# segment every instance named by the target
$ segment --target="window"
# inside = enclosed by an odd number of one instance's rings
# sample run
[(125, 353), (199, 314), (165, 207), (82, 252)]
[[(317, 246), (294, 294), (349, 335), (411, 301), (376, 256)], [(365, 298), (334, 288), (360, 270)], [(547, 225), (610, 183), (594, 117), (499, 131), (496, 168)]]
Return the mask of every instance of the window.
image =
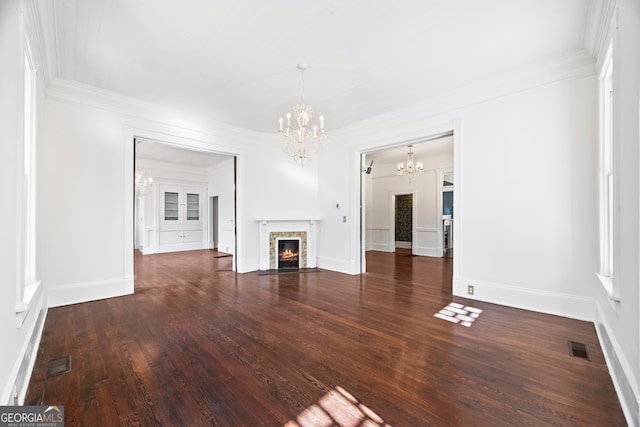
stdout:
[(600, 215), (600, 270), (598, 276), (610, 297), (614, 299), (618, 297), (614, 287), (613, 281), (614, 269), (614, 247), (613, 242), (615, 222), (614, 202), (615, 198), (614, 173), (615, 164), (614, 159), (614, 102), (613, 49), (612, 44), (610, 44), (599, 74), (599, 84), (600, 92), (599, 96), (600, 110), (600, 156), (599, 161), (600, 195), (599, 199)]
[(35, 166), (36, 156), (36, 72), (29, 48), (29, 43), (25, 39), (24, 68), (24, 108), (23, 119), (24, 123), (23, 136), (22, 193), (22, 204), (21, 208), (22, 218), (21, 230), (22, 234), (21, 267), (21, 279), (18, 283), (18, 290), (16, 300), (16, 313), (23, 313), (19, 316), (18, 326), (20, 326), (39, 287), (39, 282), (36, 275), (36, 250), (35, 246), (36, 234), (35, 207), (36, 201), (36, 170)]

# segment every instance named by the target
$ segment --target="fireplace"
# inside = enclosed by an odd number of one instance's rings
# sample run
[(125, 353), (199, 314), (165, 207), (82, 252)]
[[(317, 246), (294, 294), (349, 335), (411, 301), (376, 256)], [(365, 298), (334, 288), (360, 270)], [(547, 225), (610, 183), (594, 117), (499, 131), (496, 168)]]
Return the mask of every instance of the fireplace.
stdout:
[[(260, 239), (259, 260), (260, 270), (296, 269), (317, 268), (316, 251), (316, 245), (317, 241), (316, 232), (318, 220), (271, 220), (260, 220)], [(288, 250), (282, 260), (287, 263), (282, 264), (280, 258), (280, 241), (289, 241), (289, 243), (297, 244), (296, 248), (290, 247), (284, 248)], [(293, 256), (297, 251), (297, 258)]]
[(277, 239), (277, 269), (300, 269), (300, 239), (289, 239)]

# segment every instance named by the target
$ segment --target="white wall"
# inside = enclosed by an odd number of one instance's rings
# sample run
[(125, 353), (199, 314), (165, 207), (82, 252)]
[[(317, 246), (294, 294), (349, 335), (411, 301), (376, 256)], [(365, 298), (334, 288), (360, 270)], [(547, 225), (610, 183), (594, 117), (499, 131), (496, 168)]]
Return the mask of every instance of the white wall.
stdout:
[(614, 197), (616, 209), (614, 224), (614, 252), (613, 280), (620, 297), (620, 303), (612, 302), (602, 286), (596, 284), (594, 295), (598, 305), (597, 327), (607, 360), (630, 425), (640, 426), (640, 300), (640, 280), (639, 219), (640, 205), (639, 201), (640, 187), (639, 183), (640, 155), (639, 149), (640, 133), (639, 107), (640, 95), (640, 2), (632, 0), (618, 0), (618, 9), (612, 31), (614, 46), (614, 168)]
[(547, 292), (556, 294), (557, 304), (576, 303), (574, 312), (570, 307), (545, 305), (545, 309), (581, 318), (593, 318), (592, 307), (583, 307), (573, 297), (591, 297), (595, 278), (593, 274), (597, 261), (597, 180), (594, 173), (597, 151), (595, 116), (596, 88), (594, 76), (583, 79), (549, 85), (469, 108), (463, 111), (462, 178), (455, 183), (463, 189), (462, 203), (464, 240), (456, 249), (462, 251), (461, 290), (466, 293), (466, 282), (474, 280), (476, 298), (524, 306), (523, 295), (500, 295), (514, 288), (521, 288), (543, 298)]
[[(234, 158), (230, 157), (229, 159), (213, 166), (208, 169), (208, 198), (214, 197), (218, 197), (218, 242), (217, 247), (219, 251), (233, 254), (235, 251), (235, 243), (234, 224), (235, 220), (234, 193)], [(211, 229), (209, 229), (209, 237), (210, 239)]]
[[(238, 156), (238, 272), (258, 269), (258, 219), (320, 219), (318, 267), (353, 273), (360, 272), (360, 225), (361, 152), (453, 130), (456, 183), (456, 237), (454, 294), (465, 295), (467, 284), (475, 284), (475, 298), (540, 311), (593, 320), (597, 306), (600, 320), (615, 343), (613, 347), (637, 402), (639, 362), (638, 197), (638, 4), (632, 0), (620, 0), (619, 67), (618, 83), (624, 94), (616, 101), (620, 116), (619, 170), (626, 178), (616, 184), (621, 205), (616, 247), (620, 255), (616, 270), (623, 302), (615, 310), (603, 294), (594, 274), (598, 267), (597, 218), (597, 175), (596, 82), (591, 63), (579, 68), (548, 67), (522, 81), (498, 79), (494, 84), (464, 90), (330, 133), (329, 141), (312, 164), (302, 169), (281, 153), (276, 136), (257, 134), (206, 123), (184, 123), (184, 118), (149, 109), (126, 106), (76, 91), (61, 92), (53, 85), (48, 89), (39, 147), (38, 232), (38, 269), (53, 306), (124, 294), (133, 291), (133, 189), (129, 178), (133, 172), (133, 154), (128, 145), (134, 135), (159, 140), (180, 139), (184, 145)], [(18, 1), (2, 0), (0, 51), (3, 67), (0, 79), (3, 141), (18, 141), (15, 81), (19, 81), (20, 66), (10, 67), (23, 39), (15, 20)], [(25, 338), (13, 326), (12, 285), (0, 305), (0, 338), (14, 344), (1, 358), (14, 366)], [(15, 282), (16, 213), (4, 211), (2, 220), (2, 282)], [(16, 198), (16, 144), (2, 142), (2, 184)], [(0, 382), (13, 374), (4, 370)]]
[[(234, 155), (238, 157), (237, 200), (238, 219), (237, 230), (239, 242), (237, 268), (240, 272), (258, 270), (258, 219), (273, 218), (317, 219), (317, 166), (313, 163), (302, 168), (281, 153), (277, 135), (261, 135), (211, 123), (184, 123), (179, 116), (138, 104), (127, 99), (64, 82), (56, 82), (47, 89), (46, 112), (43, 134), (40, 144), (38, 222), (41, 232), (38, 237), (39, 268), (49, 293), (50, 307), (131, 293), (134, 289), (133, 278), (133, 136), (163, 141), (183, 147)], [(230, 220), (233, 216), (230, 204), (224, 204), (222, 214)], [(227, 235), (230, 251), (233, 236)], [(225, 172), (225, 180), (232, 179)]]
[(321, 219), (320, 230), (318, 237), (318, 267), (353, 274), (359, 273), (360, 255), (359, 251), (360, 231), (359, 210), (360, 197), (359, 192), (354, 193), (354, 188), (360, 188), (362, 177), (360, 159), (360, 155), (349, 150), (345, 139), (340, 138), (336, 131), (330, 135), (331, 141), (319, 153), (318, 162), (318, 211)]
[[(396, 112), (333, 135), (331, 148), (322, 152), (320, 175), (321, 209), (331, 205), (324, 195), (337, 193), (351, 201), (348, 207), (357, 218), (359, 190), (355, 161), (358, 152), (427, 136), (459, 126), (456, 135), (456, 238), (454, 293), (466, 295), (466, 284), (475, 284), (475, 298), (581, 318), (593, 318), (594, 271), (597, 264), (596, 183), (594, 172), (597, 150), (595, 118), (596, 81), (592, 69), (571, 79), (532, 85), (530, 89), (491, 98), (484, 102), (473, 102), (470, 106), (448, 109), (446, 113), (438, 113), (438, 101), (407, 109), (402, 115)], [(321, 239), (320, 258), (339, 258), (349, 263), (341, 271), (358, 272), (358, 226), (345, 230), (340, 222), (328, 222)], [(348, 159), (343, 166), (331, 168), (329, 164), (336, 158)], [(463, 95), (455, 100), (463, 106), (466, 100)], [(350, 236), (350, 245), (344, 244), (345, 236)], [(449, 108), (453, 101), (441, 102)]]
[[(622, 300), (617, 308), (610, 302), (595, 275), (598, 270), (598, 176), (597, 83), (594, 64), (569, 71), (560, 67), (556, 76), (542, 75), (528, 82), (528, 89), (510, 90), (509, 86), (470, 89), (468, 98), (463, 91), (341, 130), (333, 135), (331, 147), (321, 153), (320, 180), (320, 209), (329, 214), (332, 200), (338, 196), (350, 200), (345, 206), (357, 218), (359, 194), (358, 153), (454, 129), (454, 157), (456, 192), (456, 234), (453, 293), (465, 297), (467, 285), (475, 285), (475, 299), (597, 322), (599, 332), (619, 394), (633, 425), (637, 425), (638, 410), (639, 328), (639, 240), (638, 113), (640, 79), (638, 2), (620, 1), (616, 73), (618, 125), (617, 167), (619, 174), (615, 189), (618, 207), (615, 251), (617, 258), (615, 269)], [(338, 221), (327, 221), (321, 238), (320, 257), (323, 266), (354, 273), (359, 271), (359, 224), (346, 228)], [(339, 168), (330, 167), (336, 158), (345, 159)]]
[[(22, 252), (25, 242), (22, 236), (25, 212), (23, 208), (23, 160), (24, 54), (25, 21), (29, 21), (30, 16), (22, 1), (10, 0), (0, 0), (0, 62), (3, 70), (0, 74), (0, 186), (4, 198), (0, 212), (0, 338), (3, 347), (0, 353), (0, 405), (14, 404), (14, 392), (18, 394), (18, 403), (23, 403), (37, 349), (46, 312), (46, 294), (38, 293), (24, 313), (17, 313), (18, 287), (24, 280), (20, 266), (23, 261)], [(41, 88), (37, 95), (38, 101), (42, 100)]]
[(239, 163), (240, 180), (237, 191), (238, 197), (246, 206), (246, 214), (238, 213), (238, 221), (245, 221), (246, 230), (245, 238), (240, 240), (246, 251), (244, 257), (239, 257), (238, 263), (244, 263), (244, 268), (240, 271), (251, 271), (259, 269), (259, 220), (272, 219), (320, 219), (319, 230), (324, 226), (324, 218), (319, 218), (317, 206), (318, 200), (318, 159), (313, 159), (311, 163), (302, 167), (295, 163), (281, 151), (277, 134), (262, 136), (258, 144)]
[[(132, 271), (125, 271), (125, 247), (123, 243), (125, 226), (123, 194), (125, 187), (124, 149), (133, 150), (133, 142), (124, 147), (121, 119), (118, 115), (110, 112), (47, 100), (45, 106), (45, 128), (39, 146), (39, 170), (38, 227), (40, 231), (37, 242), (39, 267), (44, 283), (48, 287), (51, 306), (125, 294), (126, 282), (132, 282)], [(132, 188), (133, 169), (129, 175)], [(133, 227), (131, 233), (126, 239), (133, 239)], [(130, 188), (131, 200), (134, 196)]]

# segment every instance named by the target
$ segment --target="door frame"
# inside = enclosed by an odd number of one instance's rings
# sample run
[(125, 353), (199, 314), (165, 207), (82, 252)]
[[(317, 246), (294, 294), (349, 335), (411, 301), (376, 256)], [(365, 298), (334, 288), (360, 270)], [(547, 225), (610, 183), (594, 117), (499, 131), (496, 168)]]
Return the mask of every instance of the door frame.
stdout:
[(156, 141), (176, 147), (196, 151), (216, 153), (233, 157), (234, 161), (233, 175), (234, 179), (233, 197), (234, 209), (233, 225), (235, 243), (232, 270), (244, 272), (246, 268), (245, 253), (246, 248), (242, 244), (244, 238), (245, 228), (243, 222), (238, 223), (237, 218), (243, 218), (245, 208), (243, 199), (237, 196), (238, 192), (242, 192), (245, 184), (244, 178), (245, 164), (244, 149), (222, 145), (214, 139), (194, 139), (193, 134), (174, 128), (157, 131), (130, 126), (124, 126), (122, 139), (124, 155), (123, 184), (124, 223), (123, 232), (123, 284), (122, 295), (134, 294), (134, 249), (135, 194), (134, 185), (135, 163), (135, 142), (136, 138), (146, 139)]
[(209, 220), (208, 243), (208, 249), (218, 249), (218, 242), (219, 238), (218, 234), (219, 228), (219, 213), (218, 209), (219, 197), (218, 195), (209, 195)]
[(421, 137), (411, 139), (400, 142), (378, 141), (370, 145), (365, 145), (355, 149), (356, 162), (355, 162), (358, 186), (353, 196), (359, 207), (360, 234), (358, 251), (359, 255), (359, 274), (366, 273), (366, 249), (367, 245), (366, 238), (366, 190), (365, 185), (367, 180), (362, 177), (367, 154), (390, 148), (431, 141), (450, 134), (453, 138), (453, 163), (454, 181), (456, 189), (454, 193), (454, 204), (457, 208), (456, 219), (456, 231), (454, 235), (454, 248), (459, 248), (454, 252), (453, 265), (453, 283), (459, 278), (463, 263), (462, 242), (464, 234), (463, 221), (464, 210), (461, 202), (463, 191), (462, 162), (462, 123), (460, 119), (454, 119), (434, 126), (424, 131)]

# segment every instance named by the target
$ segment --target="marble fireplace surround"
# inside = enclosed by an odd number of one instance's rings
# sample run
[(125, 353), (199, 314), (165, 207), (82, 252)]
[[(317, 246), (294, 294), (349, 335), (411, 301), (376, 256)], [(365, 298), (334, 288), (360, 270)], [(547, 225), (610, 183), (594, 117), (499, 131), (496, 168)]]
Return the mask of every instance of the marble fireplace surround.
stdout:
[(317, 267), (317, 220), (259, 220), (260, 228), (259, 266), (260, 270), (272, 270), (277, 269), (277, 241), (280, 239), (300, 239), (300, 268), (312, 268)]

